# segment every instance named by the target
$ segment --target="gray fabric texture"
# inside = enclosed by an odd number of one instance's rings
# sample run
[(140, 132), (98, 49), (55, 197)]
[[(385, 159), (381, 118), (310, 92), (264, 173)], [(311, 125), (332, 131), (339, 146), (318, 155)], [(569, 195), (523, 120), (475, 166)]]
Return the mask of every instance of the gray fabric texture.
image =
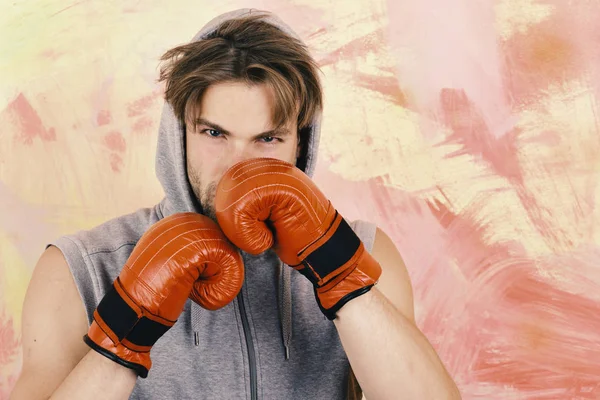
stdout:
[[(154, 346), (151, 353), (153, 364), (147, 379), (138, 379), (130, 399), (250, 399), (250, 363), (242, 317), (246, 317), (255, 355), (258, 399), (345, 399), (349, 365), (334, 325), (322, 315), (315, 301), (313, 287), (305, 277), (281, 262), (271, 250), (257, 256), (243, 254), (247, 274), (239, 297), (219, 311), (207, 311), (189, 300), (177, 322)], [(117, 277), (140, 237), (150, 226), (166, 216), (180, 212), (203, 212), (197, 203), (187, 178), (185, 158), (185, 133), (169, 105), (165, 103), (161, 117), (156, 158), (156, 173), (166, 195), (159, 204), (111, 220), (92, 229), (61, 237), (52, 243), (63, 252), (84, 304), (90, 325), (96, 307)], [(304, 157), (306, 175), (313, 176), (320, 132), (320, 114), (313, 121)], [(192, 40), (201, 40), (222, 22), (257, 10), (243, 9), (221, 15), (204, 26)], [(376, 229), (373, 224), (362, 221), (349, 223), (366, 246), (367, 251), (371, 251)], [(267, 20), (295, 37), (295, 33), (275, 16), (270, 15)], [(240, 305), (240, 295), (245, 306)]]

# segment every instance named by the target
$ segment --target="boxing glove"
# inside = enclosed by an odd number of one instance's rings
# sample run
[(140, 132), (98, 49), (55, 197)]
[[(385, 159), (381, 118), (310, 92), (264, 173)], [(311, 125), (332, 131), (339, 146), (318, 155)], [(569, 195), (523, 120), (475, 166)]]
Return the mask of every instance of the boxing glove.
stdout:
[(139, 240), (112, 286), (99, 304), (93, 315), (93, 321), (84, 340), (91, 348), (112, 360), (137, 372), (140, 377), (146, 378), (151, 367), (150, 350), (157, 340), (174, 325), (184, 307), (186, 300), (190, 298), (206, 309), (216, 310), (230, 303), (241, 289), (244, 276), (243, 260), (239, 252), (227, 239), (216, 223), (207, 217), (196, 213), (181, 213), (164, 218), (150, 227)]
[(240, 249), (251, 254), (258, 254), (272, 247), (283, 262), (295, 268), (313, 283), (317, 301), (322, 312), (331, 320), (335, 318), (338, 310), (349, 301), (369, 291), (377, 282), (381, 274), (381, 266), (365, 249), (364, 245), (352, 229), (308, 176), (293, 165), (280, 160), (269, 158), (254, 158), (237, 163), (226, 172), (217, 185), (215, 207), (217, 219), (225, 235)]

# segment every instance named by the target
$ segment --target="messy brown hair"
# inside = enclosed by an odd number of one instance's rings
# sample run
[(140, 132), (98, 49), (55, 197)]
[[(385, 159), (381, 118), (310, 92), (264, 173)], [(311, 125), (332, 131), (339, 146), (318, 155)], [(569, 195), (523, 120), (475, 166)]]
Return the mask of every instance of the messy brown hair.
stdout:
[(222, 23), (204, 39), (176, 47), (166, 52), (161, 58), (165, 63), (161, 68), (159, 81), (166, 83), (165, 99), (172, 107), (176, 116), (182, 124), (193, 123), (198, 115), (201, 100), (204, 92), (212, 84), (230, 81), (239, 81), (251, 84), (265, 84), (272, 89), (275, 99), (275, 107), (272, 118), (276, 128), (296, 117), (299, 131), (309, 127), (315, 115), (322, 107), (322, 89), (317, 72), (318, 66), (303, 43), (272, 24), (263, 19), (269, 15), (263, 12), (254, 12), (246, 16), (228, 20)]

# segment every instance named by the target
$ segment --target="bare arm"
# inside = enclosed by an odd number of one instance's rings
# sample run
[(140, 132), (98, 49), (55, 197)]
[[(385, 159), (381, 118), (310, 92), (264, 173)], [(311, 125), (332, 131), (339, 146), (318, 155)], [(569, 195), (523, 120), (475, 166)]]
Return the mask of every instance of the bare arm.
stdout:
[(382, 274), (379, 284), (369, 292), (349, 302), (339, 310), (334, 321), (354, 373), (367, 400), (403, 398), (419, 400), (432, 399), (457, 400), (461, 398), (459, 391), (433, 348), (414, 322), (414, 312), (411, 287), (409, 278), (401, 258), (390, 239), (383, 232), (378, 230), (372, 254), (382, 266)]
[(10, 400), (35, 399), (127, 399), (132, 391), (137, 377), (134, 372), (111, 361), (92, 350), (83, 342), (83, 336), (88, 330), (88, 323), (83, 305), (65, 259), (60, 251), (54, 247), (50, 247), (41, 256), (36, 266), (27, 291), (23, 308), (22, 321), (23, 366), (21, 374), (11, 395)]
[(78, 398), (85, 399), (128, 399), (135, 385), (137, 377), (134, 371), (118, 364), (101, 355), (95, 351), (90, 350), (86, 355), (70, 373), (50, 398), (52, 400), (57, 400)]

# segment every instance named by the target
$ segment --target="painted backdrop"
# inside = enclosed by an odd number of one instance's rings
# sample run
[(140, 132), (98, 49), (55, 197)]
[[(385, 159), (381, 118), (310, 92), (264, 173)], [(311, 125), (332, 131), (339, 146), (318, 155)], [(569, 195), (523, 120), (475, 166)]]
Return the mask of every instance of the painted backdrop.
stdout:
[(467, 399), (600, 399), (600, 136), (599, 132), (600, 64), (600, 1), (532, 0), (393, 0), (336, 2), (299, 0), (230, 1), (72, 2), (53, 0), (18, 2), (3, 0), (0, 21), (0, 283), (0, 398), (6, 398), (21, 368), (20, 323), (23, 297), (36, 260), (48, 240), (159, 201), (162, 194), (154, 175), (154, 151), (161, 105), (161, 89), (156, 83), (158, 57), (169, 47), (188, 41), (204, 23), (218, 13), (241, 7), (258, 7), (276, 12), (304, 37), (323, 69), (326, 98), (323, 138), (316, 181), (346, 217), (375, 221), (393, 238), (404, 257), (414, 285), (418, 323), (437, 350)]

